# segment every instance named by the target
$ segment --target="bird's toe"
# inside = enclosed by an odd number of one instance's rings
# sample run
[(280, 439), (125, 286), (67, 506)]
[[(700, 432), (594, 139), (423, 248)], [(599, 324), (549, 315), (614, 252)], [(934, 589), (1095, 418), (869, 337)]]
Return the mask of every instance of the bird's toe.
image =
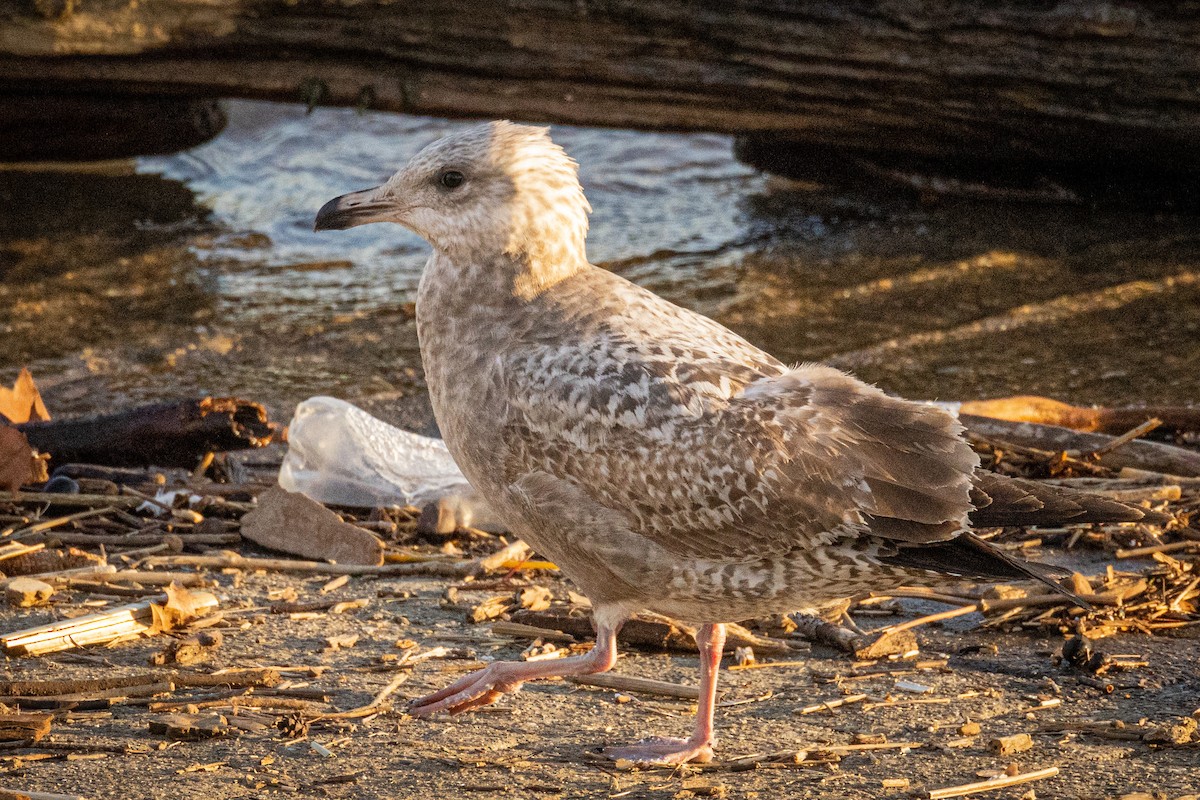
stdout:
[(713, 751), (711, 742), (677, 738), (659, 737), (645, 740), (629, 746), (607, 748), (603, 751), (605, 756), (614, 761), (629, 761), (637, 764), (675, 766), (690, 762), (706, 763), (713, 759)]
[(442, 713), (454, 715), (475, 709), (495, 702), (506, 693), (516, 691), (520, 688), (521, 682), (507, 680), (499, 674), (496, 664), (472, 673), (439, 691), (417, 699), (411, 703), (408, 710), (411, 715), (418, 717), (427, 717)]

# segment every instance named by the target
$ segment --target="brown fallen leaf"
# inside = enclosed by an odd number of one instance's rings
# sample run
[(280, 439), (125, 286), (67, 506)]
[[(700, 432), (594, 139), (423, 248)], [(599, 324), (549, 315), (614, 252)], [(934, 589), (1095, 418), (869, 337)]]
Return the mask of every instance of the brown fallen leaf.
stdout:
[(33, 421), (49, 421), (50, 416), (37, 389), (32, 376), (28, 369), (23, 368), (19, 374), (12, 389), (0, 386), (0, 414), (13, 425)]
[(25, 435), (15, 428), (0, 423), (0, 487), (16, 494), (21, 485), (30, 483), (43, 482), (48, 479), (44, 457), (39, 456), (31, 447)]
[(164, 604), (154, 603), (150, 604), (153, 621), (152, 627), (155, 632), (168, 632), (181, 627), (201, 615), (196, 596), (184, 587), (173, 582), (165, 588), (167, 599)]

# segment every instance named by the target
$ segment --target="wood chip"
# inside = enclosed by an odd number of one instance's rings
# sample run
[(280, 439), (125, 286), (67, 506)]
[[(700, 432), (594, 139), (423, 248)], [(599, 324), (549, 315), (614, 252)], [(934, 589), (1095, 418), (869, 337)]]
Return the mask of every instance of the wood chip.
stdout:
[(1008, 756), (1027, 751), (1033, 749), (1034, 743), (1030, 735), (1026, 733), (1019, 733), (1014, 735), (995, 738), (989, 741), (988, 748), (994, 753), (1000, 756)]

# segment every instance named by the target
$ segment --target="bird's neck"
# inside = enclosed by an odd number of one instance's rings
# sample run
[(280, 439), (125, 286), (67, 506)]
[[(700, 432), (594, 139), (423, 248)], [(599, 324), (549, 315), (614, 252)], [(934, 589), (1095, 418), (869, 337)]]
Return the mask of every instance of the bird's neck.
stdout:
[(470, 305), (502, 304), (530, 302), (559, 283), (590, 267), (582, 248), (567, 242), (548, 243), (532, 240), (528, 242), (512, 242), (515, 246), (482, 258), (478, 253), (462, 254), (451, 251), (435, 251), (422, 279), (447, 284), (444, 288), (449, 294), (458, 295)]

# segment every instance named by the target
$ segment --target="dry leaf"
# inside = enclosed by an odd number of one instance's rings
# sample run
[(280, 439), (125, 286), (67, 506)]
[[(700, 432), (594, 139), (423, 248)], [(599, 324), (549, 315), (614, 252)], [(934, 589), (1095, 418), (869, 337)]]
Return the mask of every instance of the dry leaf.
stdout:
[(173, 582), (166, 589), (167, 600), (165, 604), (151, 603), (151, 611), (153, 619), (153, 631), (158, 632), (168, 632), (184, 625), (199, 615), (195, 596), (185, 588)]
[(479, 603), (469, 614), (469, 619), (475, 624), (497, 618), (510, 610), (511, 606), (509, 598), (504, 596), (494, 596)]
[(13, 427), (0, 424), (0, 488), (5, 488), (14, 493), (24, 484), (36, 481), (39, 476), (38, 472), (44, 473), (45, 465), (31, 448), (25, 435)]
[(522, 608), (534, 611), (543, 611), (550, 608), (552, 597), (550, 590), (542, 586), (531, 586), (520, 591), (518, 595), (518, 600)]
[(28, 369), (23, 368), (17, 378), (12, 389), (0, 386), (0, 414), (13, 424), (19, 424), (32, 421), (42, 421), (49, 420), (50, 416), (37, 389), (32, 376)]

